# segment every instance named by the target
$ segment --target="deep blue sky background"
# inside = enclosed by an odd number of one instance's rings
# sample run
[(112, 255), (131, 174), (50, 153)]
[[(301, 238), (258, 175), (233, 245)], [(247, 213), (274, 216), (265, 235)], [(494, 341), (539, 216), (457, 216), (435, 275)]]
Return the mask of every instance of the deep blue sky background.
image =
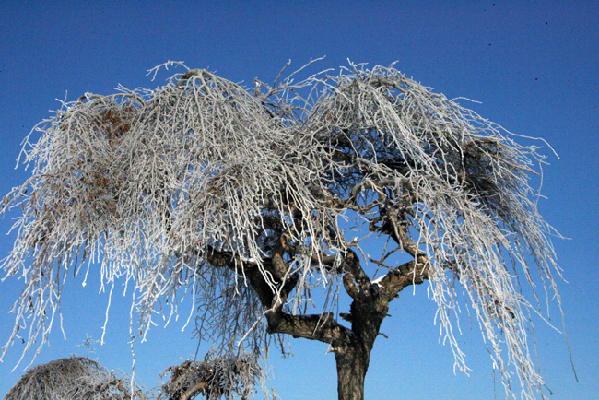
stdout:
[[(371, 1), (226, 1), (118, 1), (12, 2), (0, 0), (0, 191), (5, 193), (28, 177), (23, 169), (14, 170), (21, 140), (35, 124), (60, 106), (56, 99), (74, 100), (85, 92), (108, 94), (119, 84), (129, 87), (154, 87), (163, 83), (164, 74), (152, 83), (145, 70), (169, 60), (179, 60), (194, 68), (207, 68), (233, 81), (245, 81), (250, 86), (254, 77), (271, 82), (289, 58), (294, 68), (325, 54), (327, 58), (308, 72), (346, 64), (346, 60), (386, 65), (398, 60), (397, 69), (450, 98), (465, 97), (483, 102), (470, 105), (475, 111), (515, 133), (545, 138), (557, 151), (559, 158), (545, 148), (550, 165), (546, 167), (541, 212), (568, 240), (554, 240), (566, 282), (560, 287), (573, 358), (581, 382), (576, 382), (571, 371), (566, 341), (561, 335), (537, 322), (535, 331), (541, 371), (554, 394), (549, 399), (592, 399), (599, 393), (599, 301), (598, 281), (599, 115), (599, 3), (595, 1)], [(390, 339), (380, 338), (375, 345), (366, 385), (366, 398), (445, 399), (493, 399), (495, 386), (498, 398), (505, 396), (499, 382), (494, 385), (491, 364), (476, 323), (459, 338), (473, 372), (469, 378), (452, 372), (451, 349), (439, 343), (439, 328), (433, 324), (435, 308), (423, 285), (394, 303), (382, 330)], [(333, 354), (325, 355), (326, 346), (301, 340), (291, 341), (296, 358), (283, 360), (273, 351), (273, 384), (283, 400), (337, 397)], [(79, 279), (67, 283), (63, 302), (65, 341), (57, 323), (50, 346), (43, 350), (36, 363), (86, 352), (78, 346), (88, 334), (99, 339), (107, 300), (106, 294), (98, 294), (97, 275), (84, 290)], [(180, 332), (186, 317), (166, 328), (154, 327), (147, 343), (136, 346), (138, 378), (149, 388), (158, 385), (158, 373), (195, 353), (190, 326)], [(93, 356), (109, 369), (131, 370), (131, 357), (127, 343), (129, 324), (129, 299), (118, 295), (113, 304), (105, 344)], [(13, 316), (7, 312), (19, 292), (19, 281), (8, 280), (0, 284), (0, 340), (3, 344), (12, 330)], [(0, 368), (0, 396), (4, 395), (24, 371), (11, 372), (23, 348), (17, 342)], [(0, 240), (0, 257), (8, 255), (15, 235)], [(0, 231), (7, 232), (12, 223), (9, 217), (0, 220)], [(552, 321), (561, 328), (560, 314), (554, 311)]]

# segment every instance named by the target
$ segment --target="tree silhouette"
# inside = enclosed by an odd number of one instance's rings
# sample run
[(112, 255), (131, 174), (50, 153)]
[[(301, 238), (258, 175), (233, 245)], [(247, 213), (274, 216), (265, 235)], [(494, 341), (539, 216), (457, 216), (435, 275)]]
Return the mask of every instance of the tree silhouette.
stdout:
[[(21, 159), (33, 165), (32, 177), (5, 197), (2, 212), (18, 206), (24, 213), (13, 228), (19, 232), (14, 249), (3, 265), (7, 275), (25, 276), (25, 288), (14, 306), (17, 320), (9, 345), (26, 319), (31, 327), (26, 348), (46, 342), (68, 272), (76, 276), (85, 268), (98, 269), (104, 283), (111, 284), (119, 278), (134, 282), (139, 334), (144, 336), (157, 310), (168, 318), (174, 314), (183, 291), (192, 293), (197, 305), (196, 324), (199, 337), (214, 339), (222, 356), (239, 354), (240, 347), (258, 355), (267, 347), (268, 334), (287, 335), (325, 342), (336, 355), (339, 399), (363, 399), (364, 379), (370, 363), (370, 353), (392, 300), (405, 288), (428, 281), (444, 336), (451, 346), (457, 367), (466, 371), (463, 355), (453, 335), (459, 305), (464, 302), (481, 329), (508, 396), (512, 394), (512, 372), (521, 381), (523, 397), (532, 399), (544, 384), (532, 361), (526, 334), (533, 313), (541, 313), (536, 291), (532, 304), (522, 296), (519, 277), (530, 287), (538, 286), (534, 276), (559, 299), (554, 276), (560, 273), (548, 235), (553, 232), (537, 211), (537, 193), (529, 184), (529, 176), (544, 162), (534, 146), (520, 146), (508, 131), (402, 75), (393, 67), (351, 65), (336, 72), (329, 70), (295, 81), (301, 69), (282, 79), (285, 67), (271, 86), (257, 79), (252, 91), (205, 70), (191, 69), (171, 77), (166, 85), (155, 89), (125, 89), (106, 96), (87, 93), (39, 124), (25, 140)], [(348, 311), (337, 314), (337, 299), (346, 294), (352, 303)], [(151, 70), (155, 77), (161, 67), (185, 66), (172, 62)]]

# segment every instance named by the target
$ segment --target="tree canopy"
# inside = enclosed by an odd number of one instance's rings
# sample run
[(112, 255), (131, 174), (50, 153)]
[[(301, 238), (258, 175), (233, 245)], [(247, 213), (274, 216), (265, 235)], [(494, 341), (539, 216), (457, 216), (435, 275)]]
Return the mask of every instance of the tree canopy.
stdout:
[[(196, 303), (195, 324), (201, 340), (214, 339), (221, 354), (263, 353), (269, 342), (267, 332), (328, 342), (337, 360), (340, 393), (348, 391), (342, 366), (360, 359), (362, 382), (368, 368), (369, 354), (391, 302), (403, 288), (428, 281), (444, 340), (451, 345), (457, 369), (468, 370), (454, 334), (462, 304), (478, 323), (507, 393), (512, 395), (512, 372), (519, 378), (523, 398), (533, 398), (544, 384), (535, 367), (526, 337), (532, 314), (543, 315), (542, 301), (534, 290), (540, 283), (546, 296), (559, 296), (554, 277), (560, 275), (549, 236), (553, 231), (537, 211), (538, 192), (529, 185), (530, 174), (541, 174), (544, 159), (535, 146), (519, 145), (505, 129), (407, 77), (393, 67), (349, 64), (338, 71), (327, 70), (296, 81), (306, 68), (285, 76), (285, 67), (271, 85), (256, 79), (251, 90), (210, 72), (171, 62), (149, 71), (152, 75), (174, 65), (187, 71), (172, 76), (162, 88), (132, 90), (121, 87), (110, 96), (87, 93), (35, 127), (25, 141), (20, 159), (32, 167), (32, 177), (3, 198), (2, 213), (18, 206), (23, 213), (14, 228), (19, 233), (13, 250), (3, 265), (6, 275), (23, 277), (24, 288), (13, 309), (18, 319), (4, 353), (23, 327), (28, 327), (27, 349), (45, 343), (60, 306), (61, 293), (68, 274), (79, 275), (98, 270), (103, 284), (112, 285), (120, 278), (133, 283), (133, 300), (140, 335), (144, 338), (157, 312), (167, 318), (177, 315), (181, 296), (188, 295)], [(338, 313), (336, 301), (345, 292), (352, 302), (349, 313)], [(531, 302), (522, 295), (521, 283), (534, 289)]]

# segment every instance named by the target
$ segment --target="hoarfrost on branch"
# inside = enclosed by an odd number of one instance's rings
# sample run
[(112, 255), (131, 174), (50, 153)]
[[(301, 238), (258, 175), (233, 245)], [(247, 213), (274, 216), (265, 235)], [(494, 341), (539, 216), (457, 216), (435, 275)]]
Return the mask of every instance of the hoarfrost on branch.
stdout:
[[(328, 70), (296, 82), (297, 72), (283, 79), (283, 70), (272, 86), (256, 79), (252, 91), (205, 70), (189, 69), (156, 89), (125, 89), (108, 96), (87, 93), (38, 125), (25, 140), (20, 159), (32, 167), (32, 177), (3, 198), (2, 213), (18, 206), (24, 212), (13, 228), (19, 233), (13, 251), (3, 264), (6, 275), (21, 277), (25, 286), (13, 309), (18, 319), (5, 351), (26, 328), (27, 349), (45, 344), (59, 309), (65, 277), (100, 268), (102, 283), (112, 285), (118, 278), (134, 283), (138, 331), (144, 338), (156, 314), (168, 319), (177, 314), (181, 295), (192, 293), (196, 306), (196, 327), (199, 337), (216, 339), (223, 354), (240, 347), (259, 353), (267, 347), (264, 332), (285, 333), (340, 344), (352, 331), (335, 320), (337, 292), (344, 290), (354, 301), (365, 293), (385, 303), (377, 312), (383, 312), (401, 289), (428, 279), (445, 341), (451, 345), (457, 369), (467, 370), (454, 334), (459, 308), (456, 280), (483, 333), (506, 390), (511, 393), (511, 367), (516, 373), (528, 399), (544, 384), (533, 363), (526, 336), (531, 314), (540, 312), (539, 298), (532, 304), (522, 297), (517, 275), (532, 286), (535, 271), (546, 288), (558, 295), (553, 276), (559, 273), (549, 236), (551, 229), (536, 211), (537, 192), (529, 186), (529, 175), (544, 162), (534, 147), (520, 146), (509, 132), (399, 73), (393, 66), (369, 68), (351, 63), (337, 73)], [(326, 301), (320, 315), (308, 316), (312, 293), (324, 288)], [(376, 238), (382, 244), (379, 256), (366, 253), (362, 245)], [(312, 328), (312, 333), (292, 330), (292, 325)], [(399, 264), (401, 253), (412, 260)], [(371, 282), (373, 271), (383, 274)]]

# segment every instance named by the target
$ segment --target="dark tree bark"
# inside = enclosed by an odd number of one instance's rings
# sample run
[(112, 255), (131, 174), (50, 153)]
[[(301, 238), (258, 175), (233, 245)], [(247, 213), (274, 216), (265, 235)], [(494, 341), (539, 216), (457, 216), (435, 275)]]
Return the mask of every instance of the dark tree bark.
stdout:
[[(375, 296), (360, 296), (351, 303), (351, 313), (343, 315), (352, 323), (352, 333), (346, 338), (347, 342), (334, 348), (338, 382), (338, 400), (362, 400), (364, 396), (364, 384), (370, 361), (370, 352), (379, 333), (381, 324), (388, 308), (386, 302)], [(376, 310), (375, 305), (382, 306), (382, 310)]]
[(348, 347), (336, 350), (335, 358), (337, 371), (337, 388), (339, 400), (360, 400), (364, 399), (364, 387), (365, 377), (369, 366), (370, 358), (370, 350), (362, 348), (362, 346), (356, 347)]

